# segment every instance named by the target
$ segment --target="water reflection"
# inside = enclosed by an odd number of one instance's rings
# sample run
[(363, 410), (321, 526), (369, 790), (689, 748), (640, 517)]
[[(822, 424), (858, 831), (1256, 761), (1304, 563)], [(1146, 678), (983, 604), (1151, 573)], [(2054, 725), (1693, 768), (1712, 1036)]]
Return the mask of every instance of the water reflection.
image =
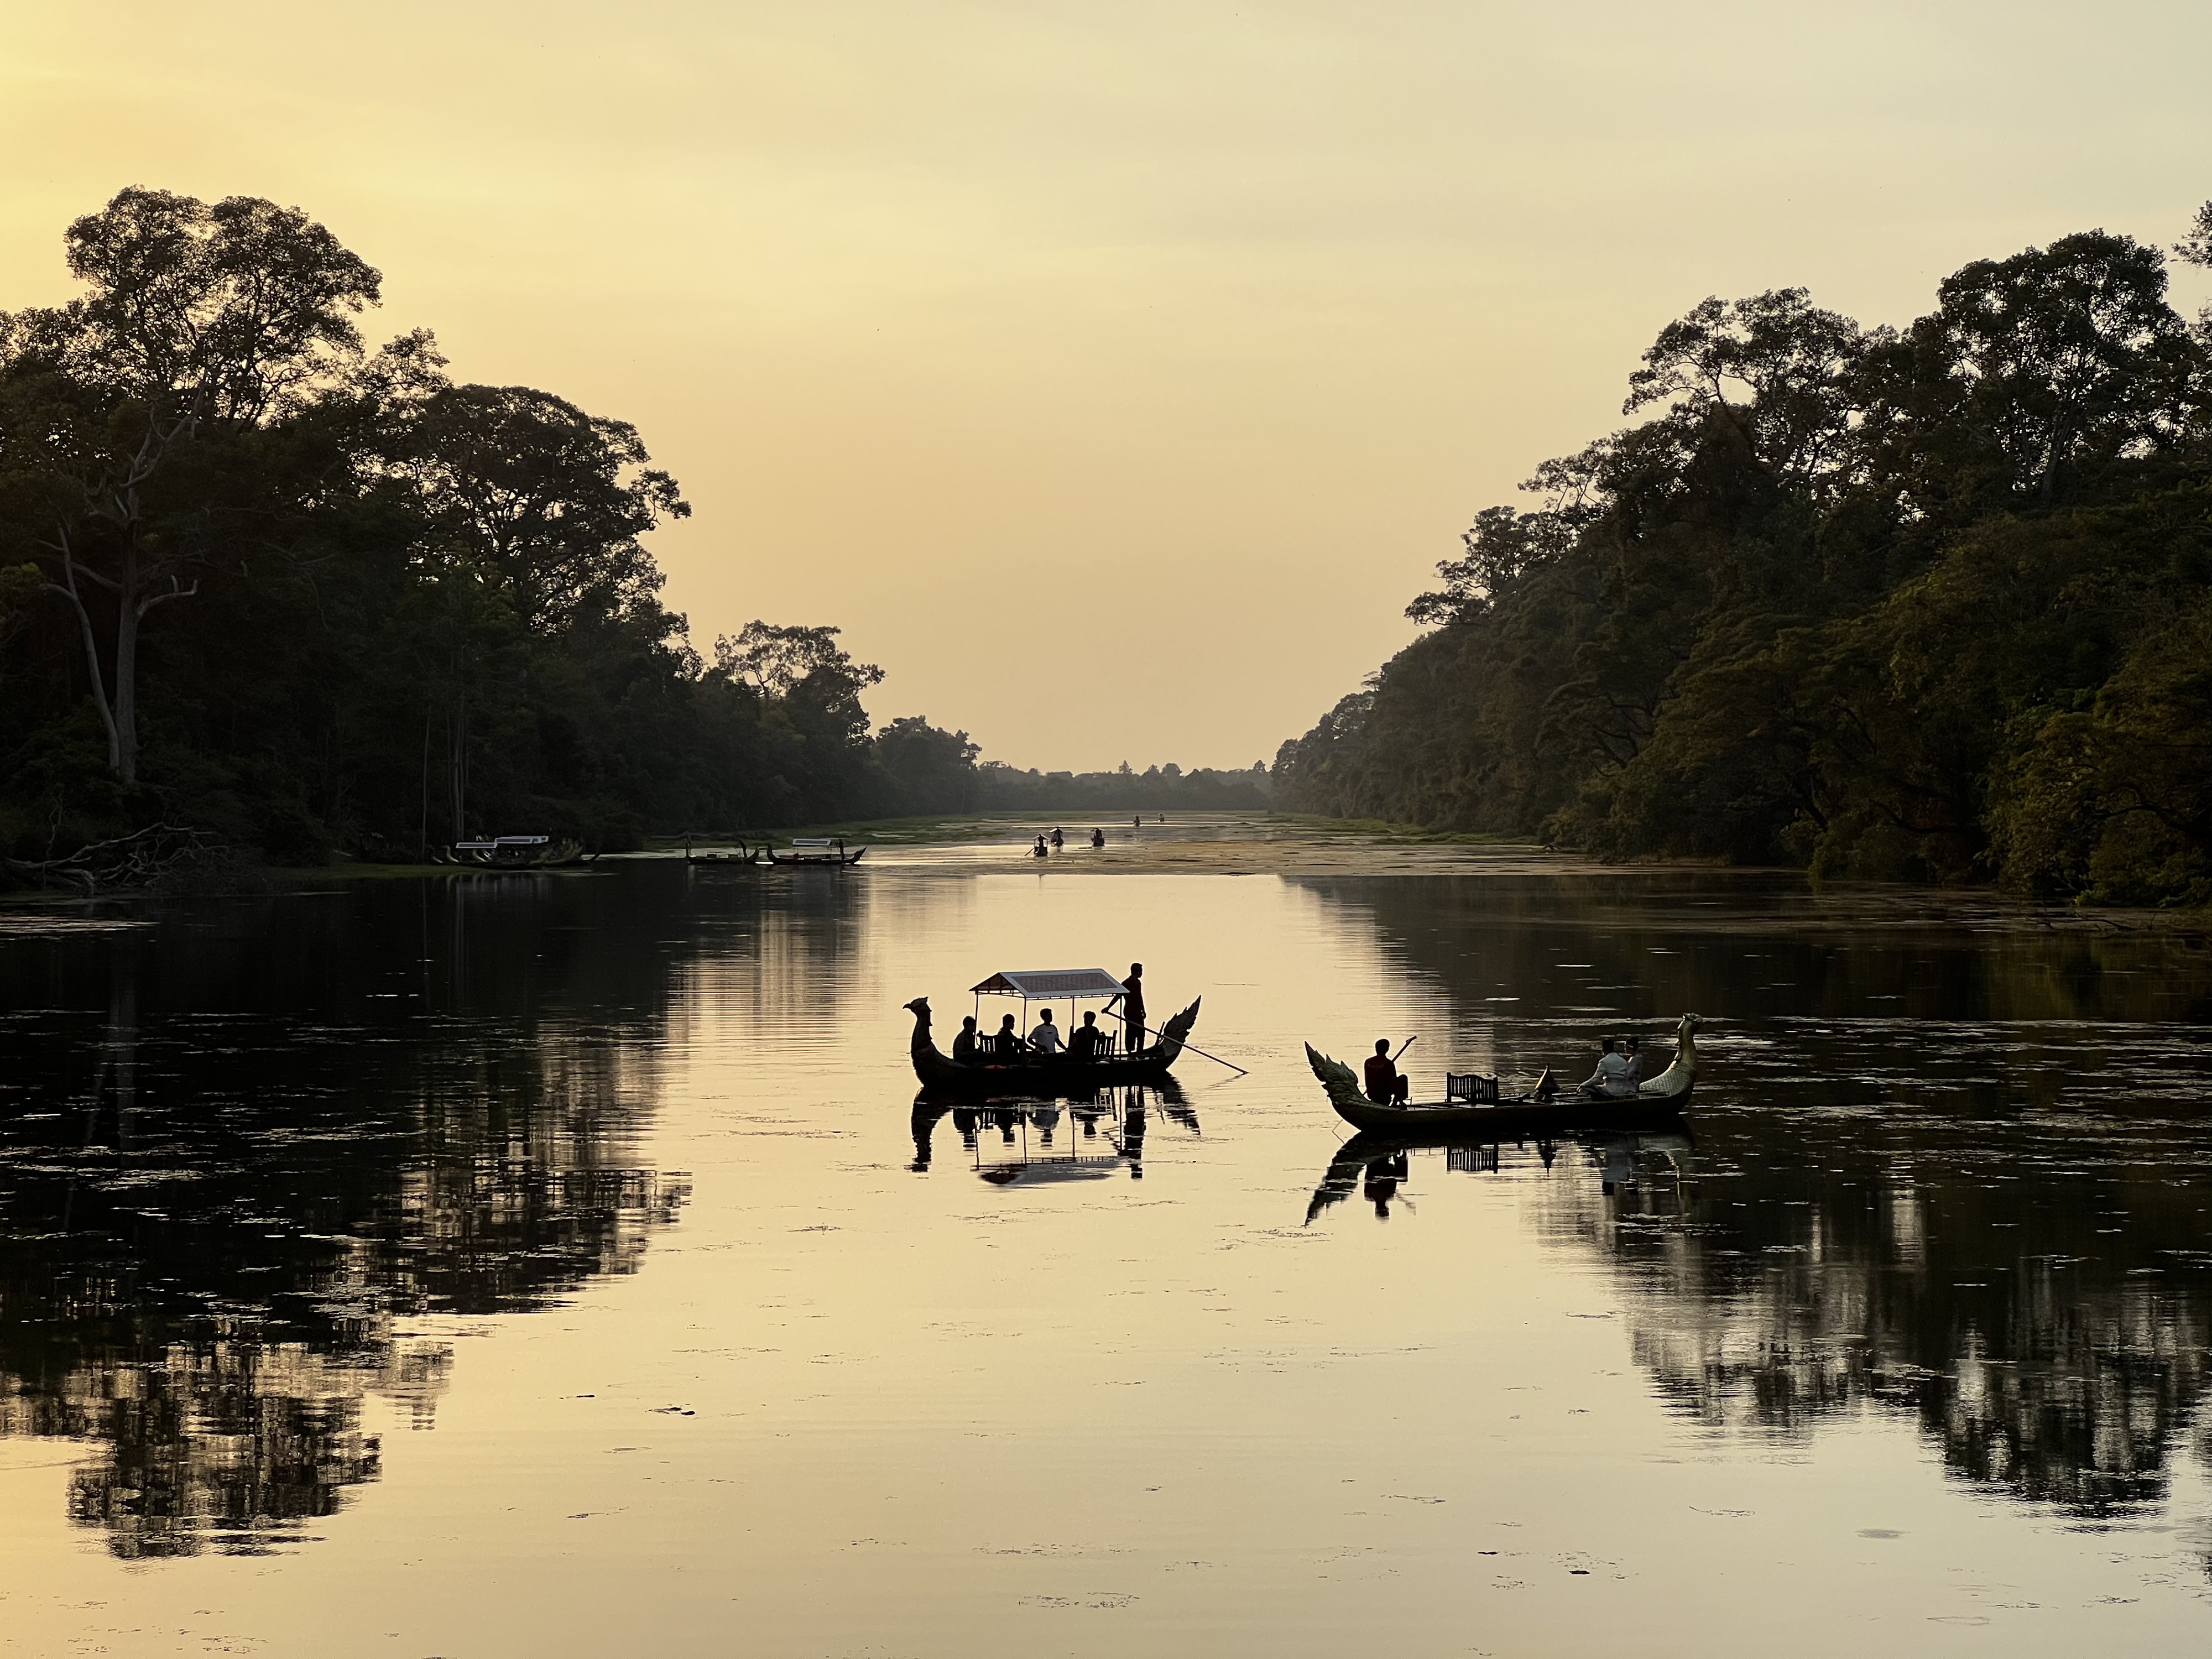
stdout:
[[(260, 1553), (296, 1540), (380, 1470), (380, 1445), (363, 1421), (371, 1398), (416, 1428), (431, 1427), (454, 1360), (448, 1343), (404, 1328), (423, 1314), (505, 1314), (546, 1306), (597, 1275), (634, 1272), (647, 1239), (683, 1202), (684, 1182), (636, 1165), (631, 1150), (654, 1091), (653, 1052), (633, 1029), (580, 1026), (540, 1006), (517, 949), (552, 927), (513, 925), (530, 892), (456, 893), (431, 927), (422, 915), (329, 914), (322, 939), (287, 930), (240, 951), (235, 915), (188, 916), (155, 938), (18, 946), (0, 961), (7, 1015), (0, 1036), (0, 1435), (65, 1437), (99, 1448), (73, 1475), (69, 1512), (124, 1558)], [(390, 992), (332, 993), (346, 977), (363, 985), (410, 984), (415, 1009), (377, 1009)], [(320, 958), (318, 973), (286, 986), (280, 975), (293, 953)], [(650, 963), (625, 990), (647, 1004), (665, 994)], [(471, 912), (490, 901), (509, 908), (495, 930), (473, 927)]]
[[(1455, 1042), (1496, 1069), (1534, 1064), (1563, 1029), (1662, 1017), (1683, 1006), (1719, 1010), (1695, 1107), (1698, 1150), (1596, 1141), (1554, 1165), (1553, 1147), (1505, 1148), (1502, 1169), (1531, 1182), (1534, 1224), (1559, 1246), (1601, 1255), (1620, 1275), (1634, 1355), (1674, 1407), (1719, 1436), (1804, 1438), (1828, 1421), (1870, 1409), (1911, 1414), (1958, 1480), (2099, 1526), (2162, 1505), (2205, 1396), (2212, 1340), (2211, 1127), (2201, 1115), (2212, 973), (2201, 944), (2171, 936), (1997, 934), (1984, 939), (1911, 916), (1879, 895), (1808, 902), (1784, 919), (1686, 879), (1668, 884), (1314, 884), (1316, 896), (1438, 993)], [(1309, 1220), (1358, 1191), (1383, 1216), (1410, 1206), (1406, 1154), (1358, 1137), (1339, 1152), (1311, 1199)], [(1448, 1167), (1496, 1170), (1498, 1153), (1462, 1149)]]
[(915, 1154), (908, 1169), (924, 1174), (933, 1167), (934, 1133), (948, 1116), (976, 1173), (995, 1186), (1032, 1185), (1063, 1181), (1095, 1179), (1125, 1171), (1130, 1179), (1143, 1179), (1145, 1148), (1152, 1111), (1194, 1138), (1200, 1133), (1199, 1120), (1182, 1087), (1171, 1079), (1160, 1085), (1118, 1086), (1046, 1099), (961, 1103), (925, 1088), (915, 1098), (910, 1120)]

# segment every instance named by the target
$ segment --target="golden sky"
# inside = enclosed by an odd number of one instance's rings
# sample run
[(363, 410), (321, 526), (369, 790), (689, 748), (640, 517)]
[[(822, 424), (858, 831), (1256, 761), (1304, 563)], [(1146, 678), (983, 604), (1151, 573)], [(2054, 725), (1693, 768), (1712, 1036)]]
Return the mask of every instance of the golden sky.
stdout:
[(386, 273), (380, 333), (434, 327), (461, 379), (538, 385), (636, 424), (697, 509), (655, 547), (701, 646), (750, 619), (836, 624), (890, 677), (870, 700), (878, 719), (922, 711), (1023, 766), (1249, 765), (1413, 635), (1401, 611), (1479, 507), (1505, 499), (1537, 462), (1611, 429), (1633, 360), (1660, 325), (1702, 298), (1796, 283), (1867, 322), (1907, 320), (1958, 264), (2096, 225), (2165, 242), (2212, 191), (2212, 8), (2200, 3), (0, 3), (0, 307), (64, 298), (60, 229), (125, 184), (298, 204)]

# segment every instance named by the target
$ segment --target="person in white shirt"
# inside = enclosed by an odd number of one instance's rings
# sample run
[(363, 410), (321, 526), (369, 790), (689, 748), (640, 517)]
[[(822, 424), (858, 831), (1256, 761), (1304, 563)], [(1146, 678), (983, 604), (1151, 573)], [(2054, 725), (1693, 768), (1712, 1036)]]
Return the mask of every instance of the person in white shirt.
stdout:
[(1054, 1023), (1050, 1008), (1047, 1007), (1041, 1012), (1039, 1022), (1029, 1036), (1029, 1045), (1032, 1051), (1041, 1055), (1058, 1054), (1063, 1048), (1060, 1032)]
[(1584, 1097), (1624, 1097), (1637, 1093), (1636, 1085), (1631, 1079), (1631, 1064), (1627, 1058), (1616, 1051), (1615, 1039), (1608, 1036), (1601, 1040), (1601, 1052), (1595, 1072), (1580, 1087)]

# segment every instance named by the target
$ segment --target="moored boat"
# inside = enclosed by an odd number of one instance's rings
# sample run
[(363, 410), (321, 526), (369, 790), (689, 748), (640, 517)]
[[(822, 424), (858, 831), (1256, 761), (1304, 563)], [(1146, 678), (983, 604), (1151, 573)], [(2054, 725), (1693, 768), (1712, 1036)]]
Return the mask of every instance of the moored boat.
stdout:
[(598, 855), (587, 853), (580, 842), (541, 836), (503, 836), (483, 840), (457, 842), (433, 852), (435, 862), (475, 868), (501, 871), (531, 871), (592, 862)]
[[(1550, 1073), (1529, 1095), (1509, 1097), (1497, 1094), (1494, 1079), (1466, 1079), (1478, 1086), (1456, 1098), (1449, 1086), (1444, 1101), (1385, 1104), (1369, 1098), (1352, 1068), (1306, 1045), (1309, 1064), (1340, 1117), (1360, 1131), (1414, 1139), (1464, 1132), (1483, 1138), (1564, 1137), (1601, 1131), (1629, 1131), (1678, 1120), (1687, 1103), (1696, 1078), (1695, 1015), (1685, 1013), (1679, 1023), (1674, 1060), (1659, 1076), (1640, 1085), (1634, 1095), (1607, 1096), (1553, 1093), (1547, 1087)], [(1488, 1100), (1467, 1097), (1488, 1094)]]
[(769, 864), (779, 866), (803, 866), (843, 867), (857, 864), (867, 849), (865, 846), (848, 851), (842, 838), (825, 837), (794, 838), (787, 850), (780, 854), (773, 846), (763, 848)]

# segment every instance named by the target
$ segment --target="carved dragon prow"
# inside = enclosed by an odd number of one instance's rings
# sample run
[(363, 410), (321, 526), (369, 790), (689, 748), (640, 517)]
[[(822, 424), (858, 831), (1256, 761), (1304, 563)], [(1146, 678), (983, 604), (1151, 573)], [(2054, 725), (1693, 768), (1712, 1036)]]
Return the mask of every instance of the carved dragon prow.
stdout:
[(1690, 1093), (1696, 1077), (1697, 1061), (1693, 1033), (1702, 1020), (1694, 1013), (1685, 1012), (1678, 1024), (1676, 1053), (1671, 1064), (1660, 1075), (1642, 1084), (1638, 1091), (1639, 1097), (1664, 1099), (1681, 1097)]
[(1196, 1023), (1202, 999), (1197, 999), (1167, 1021), (1159, 1031), (1155, 1048), (1156, 1055), (1163, 1064), (1172, 1065), (1179, 1056), (1191, 1030)]

